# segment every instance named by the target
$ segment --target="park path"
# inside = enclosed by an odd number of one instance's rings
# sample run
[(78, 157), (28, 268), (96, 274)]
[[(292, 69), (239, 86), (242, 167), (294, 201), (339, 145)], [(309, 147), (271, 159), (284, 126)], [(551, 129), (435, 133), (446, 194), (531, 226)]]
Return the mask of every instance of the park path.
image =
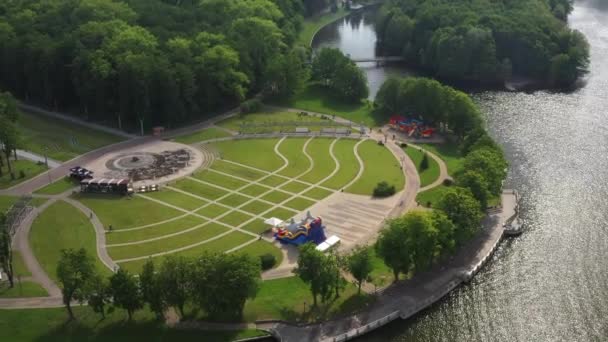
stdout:
[[(439, 167), (440, 173), (437, 179), (432, 183), (420, 188), (418, 192), (426, 191), (436, 187), (442, 185), (446, 179), (451, 179), (451, 176), (449, 175), (445, 161), (435, 154), (423, 148), (422, 148), (431, 158), (436, 161)], [(408, 146), (412, 146), (417, 148), (421, 148), (421, 147), (411, 144)]]
[[(35, 162), (45, 163), (45, 157), (35, 153), (23, 150), (18, 149), (17, 152), (18, 157), (29, 160)], [(61, 162), (48, 158), (46, 160), (48, 163), (49, 168), (55, 168), (60, 166)]]
[(281, 111), (293, 112), (297, 113), (304, 112), (308, 113), (310, 115), (318, 117), (324, 116), (329, 118), (334, 122), (342, 124), (351, 126), (355, 130), (359, 131), (362, 129), (366, 131), (370, 131), (370, 128), (366, 127), (361, 123), (357, 123), (347, 119), (337, 116), (330, 114), (310, 111), (288, 107), (284, 107), (271, 105), (265, 105), (264, 107), (274, 110)]

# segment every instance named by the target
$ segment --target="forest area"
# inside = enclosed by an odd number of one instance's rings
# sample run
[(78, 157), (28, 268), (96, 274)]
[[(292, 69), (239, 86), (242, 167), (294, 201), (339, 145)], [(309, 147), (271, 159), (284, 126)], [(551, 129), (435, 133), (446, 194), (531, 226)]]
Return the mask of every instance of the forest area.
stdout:
[(202, 119), (217, 111), (236, 105), (247, 97), (274, 83), (273, 77), (282, 78), (281, 66), (302, 67), (308, 58), (308, 49), (294, 46), (304, 16), (312, 15), (326, 8), (332, 0), (188, 0), (7, 0), (0, 3), (0, 89), (7, 90), (21, 100), (55, 110), (79, 113), (84, 119), (99, 121), (125, 129), (137, 127), (141, 121), (147, 127), (160, 124), (170, 126)]
[(430, 71), (434, 76), (446, 79), (471, 81), (485, 83), (500, 83), (514, 75), (541, 81), (553, 87), (569, 86), (587, 72), (589, 61), (589, 48), (585, 36), (567, 26), (567, 17), (572, 11), (572, 0), (524, 0), (506, 1), (474, 0), (470, 1), (428, 0), (388, 0), (381, 8), (377, 17), (378, 32), (381, 45), (388, 55), (403, 55), (407, 61)]

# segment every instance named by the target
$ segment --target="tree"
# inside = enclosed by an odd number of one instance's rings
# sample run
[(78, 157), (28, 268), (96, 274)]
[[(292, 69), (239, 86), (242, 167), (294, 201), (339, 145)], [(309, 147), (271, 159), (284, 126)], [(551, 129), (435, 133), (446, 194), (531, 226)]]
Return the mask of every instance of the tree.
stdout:
[(164, 259), (158, 275), (158, 279), (166, 304), (177, 308), (181, 316), (184, 317), (184, 306), (190, 297), (192, 284), (192, 272), (191, 270), (194, 266), (189, 260), (183, 257), (169, 256)]
[(331, 87), (342, 100), (346, 102), (357, 103), (362, 99), (367, 98), (369, 91), (367, 84), (367, 78), (361, 69), (357, 67), (354, 63), (349, 61), (349, 62), (336, 71), (335, 77), (331, 82)]
[(127, 311), (129, 321), (131, 321), (134, 312), (142, 308), (144, 303), (139, 282), (136, 278), (127, 271), (123, 269), (120, 269), (110, 277), (110, 290), (114, 305)]
[(14, 287), (14, 275), (13, 262), (12, 243), (12, 239), (8, 227), (6, 224), (7, 219), (4, 213), (0, 213), (0, 266), (7, 275), (11, 289)]
[(288, 98), (299, 92), (304, 88), (309, 77), (309, 71), (306, 64), (304, 52), (297, 50), (293, 50), (285, 55), (276, 55), (268, 65), (268, 69), (265, 74), (267, 79), (268, 89), (270, 94), (283, 98)]
[(455, 229), (455, 225), (447, 216), (444, 212), (437, 210), (433, 210), (431, 213), (431, 217), (433, 224), (437, 231), (437, 256), (454, 252), (455, 245), (456, 243), (454, 239)]
[(332, 48), (322, 48), (313, 59), (312, 64), (312, 73), (311, 75), (312, 79), (326, 86), (330, 86), (336, 77), (337, 72), (350, 62), (347, 57), (338, 49)]
[(230, 254), (218, 253), (210, 254), (206, 253), (197, 259), (194, 266), (193, 283), (194, 298), (199, 307), (211, 317), (218, 319), (237, 319), (241, 317), (244, 306), (247, 299), (254, 298), (257, 292), (260, 275), (260, 266), (258, 260), (245, 254)]
[(330, 259), (321, 252), (317, 250), (315, 245), (311, 243), (300, 246), (300, 254), (298, 257), (298, 266), (294, 272), (306, 283), (309, 285), (313, 298), (313, 306), (317, 306), (317, 297), (320, 296), (323, 302), (331, 296), (335, 289), (336, 279), (336, 270), (337, 266)]
[(91, 281), (95, 279), (95, 268), (93, 260), (87, 253), (85, 249), (82, 248), (78, 250), (70, 249), (61, 250), (60, 258), (57, 265), (56, 274), (62, 289), (63, 302), (68, 312), (70, 320), (75, 318), (71, 307), (71, 302), (74, 300), (81, 302), (85, 300), (87, 296), (87, 290)]
[(408, 243), (408, 234), (405, 226), (402, 222), (402, 218), (395, 218), (387, 221), (385, 228), (381, 231), (376, 244), (376, 253), (392, 271), (394, 276), (394, 281), (398, 281), (400, 272), (405, 274), (409, 273), (411, 266), (411, 252), (409, 249), (410, 245)]
[(87, 291), (86, 298), (88, 305), (95, 313), (99, 313), (102, 317), (102, 319), (105, 319), (105, 310), (106, 304), (110, 304), (110, 296), (109, 287), (105, 279), (97, 275), (95, 275), (89, 283), (89, 287)]
[(164, 313), (167, 307), (165, 296), (160, 279), (160, 276), (156, 273), (153, 261), (149, 258), (143, 266), (142, 272), (140, 275), (139, 279), (141, 286), (142, 300), (149, 305), (151, 311), (155, 313), (158, 320), (160, 320), (164, 317)]
[(479, 230), (480, 225), (483, 214), (480, 204), (474, 197), (470, 190), (458, 187), (452, 187), (443, 193), (443, 195), (437, 203), (436, 208), (443, 211), (446, 215), (455, 225), (455, 238), (457, 243), (461, 243), (470, 237)]
[(357, 247), (347, 256), (346, 261), (347, 270), (355, 279), (357, 283), (358, 293), (360, 294), (362, 285), (364, 281), (368, 280), (373, 270), (373, 266), (370, 249), (367, 247), (362, 247)]
[(481, 175), (487, 184), (487, 188), (490, 193), (495, 196), (499, 195), (502, 187), (502, 183), (506, 176), (508, 165), (500, 150), (488, 147), (484, 147), (468, 153), (464, 160), (464, 169), (467, 170), (474, 171)]
[(419, 168), (422, 171), (427, 170), (429, 167), (428, 155), (425, 151), (423, 154), (423, 157), (420, 163)]
[(12, 179), (16, 179), (14, 173), (11, 167), (11, 163), (10, 158), (13, 151), (17, 146), (19, 135), (16, 125), (19, 116), (17, 106), (17, 102), (11, 94), (7, 92), (0, 92), (0, 144), (3, 145), (3, 150), (5, 154), (8, 171)]
[(457, 176), (457, 185), (469, 189), (475, 198), (479, 202), (482, 209), (487, 208), (490, 195), (488, 188), (488, 184), (482, 175), (476, 171), (472, 170), (469, 170)]

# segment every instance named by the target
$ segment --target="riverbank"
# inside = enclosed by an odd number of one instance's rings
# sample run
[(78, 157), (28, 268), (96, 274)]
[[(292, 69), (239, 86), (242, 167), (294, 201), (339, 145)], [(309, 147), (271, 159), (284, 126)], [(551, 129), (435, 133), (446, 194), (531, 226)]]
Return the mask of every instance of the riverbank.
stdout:
[(342, 341), (349, 340), (378, 328), (398, 318), (407, 319), (415, 315), (428, 307), (462, 284), (468, 282), (489, 259), (503, 237), (504, 230), (503, 224), (516, 213), (517, 199), (513, 190), (505, 190), (502, 195), (502, 210), (489, 212), (483, 223), (484, 229), (472, 240), (460, 249), (458, 253), (446, 264), (436, 266), (430, 271), (422, 273), (407, 281), (402, 281), (390, 287), (378, 294), (378, 298), (374, 304), (355, 315), (318, 324), (304, 325), (297, 326), (285, 323), (276, 323), (266, 328), (280, 341)]

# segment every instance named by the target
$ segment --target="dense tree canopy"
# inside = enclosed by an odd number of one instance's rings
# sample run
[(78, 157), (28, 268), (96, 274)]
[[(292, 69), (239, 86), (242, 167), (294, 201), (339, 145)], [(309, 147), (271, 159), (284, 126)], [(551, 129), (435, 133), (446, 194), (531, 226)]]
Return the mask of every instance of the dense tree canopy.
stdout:
[(146, 126), (160, 124), (169, 125), (197, 118), (240, 101), (248, 94), (260, 90), (268, 83), (264, 76), (269, 64), (279, 56), (289, 52), (300, 28), (304, 9), (302, 0), (206, 0), (184, 1), (142, 0), (62, 0), (48, 1), (27, 0), (0, 2), (0, 87), (11, 91), (17, 97), (56, 109), (74, 109), (85, 116), (134, 127), (142, 120)]
[(368, 96), (369, 92), (367, 84), (367, 78), (361, 69), (338, 49), (332, 48), (322, 48), (314, 58), (312, 64), (312, 79), (333, 92), (336, 97), (346, 102), (357, 102)]
[(585, 37), (578, 31), (569, 29), (565, 23), (567, 16), (572, 10), (572, 0), (526, 0), (504, 1), (478, 0), (471, 1), (461, 0), (389, 0), (382, 6), (377, 18), (379, 38), (382, 46), (388, 54), (404, 55), (409, 62), (420, 65), (442, 78), (488, 82), (497, 82), (508, 78), (511, 73), (547, 81), (556, 86), (571, 85), (577, 78), (586, 73), (589, 61), (589, 49)]

